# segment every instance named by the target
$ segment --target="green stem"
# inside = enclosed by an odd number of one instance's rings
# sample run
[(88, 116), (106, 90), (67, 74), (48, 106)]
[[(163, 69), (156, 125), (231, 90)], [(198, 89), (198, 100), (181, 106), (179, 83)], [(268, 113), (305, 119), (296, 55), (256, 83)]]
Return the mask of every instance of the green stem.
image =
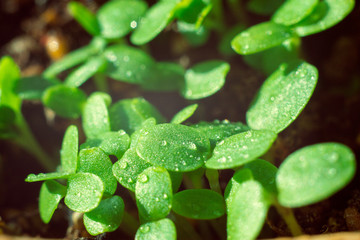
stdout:
[(138, 228), (139, 228), (139, 222), (130, 214), (126, 211), (124, 211), (124, 213), (123, 217), (122, 222), (119, 228), (125, 233), (128, 235), (132, 237), (135, 236), (136, 233)]
[(192, 225), (183, 217), (172, 212), (169, 214), (169, 218), (173, 220), (176, 226), (176, 228), (179, 232), (179, 235), (182, 236), (178, 238), (180, 239), (202, 240), (200, 239), (202, 239), (200, 235), (196, 232)]
[(208, 169), (206, 169), (206, 174), (205, 172), (207, 179), (208, 179), (211, 190), (212, 190), (219, 193), (221, 195), (222, 195), (222, 191), (219, 182), (219, 175), (218, 170)]
[(212, 10), (216, 19), (216, 20), (219, 24), (223, 26), (222, 31), (225, 30), (225, 26), (224, 15), (224, 11), (223, 7), (222, 2), (221, 0), (213, 0), (211, 1), (213, 6)]
[(19, 116), (18, 123), (17, 121), (17, 125), (19, 132), (19, 136), (14, 139), (15, 143), (16, 143), (33, 155), (38, 161), (38, 162), (46, 171), (51, 172), (55, 170), (56, 170), (56, 166), (55, 162), (51, 161), (51, 159), (43, 150), (33, 135), (29, 127), (23, 117), (24, 116)]
[(279, 203), (274, 203), (275, 207), (286, 223), (290, 231), (293, 236), (298, 236), (303, 234), (301, 227), (298, 223), (296, 219), (292, 210), (292, 209), (281, 206)]
[(244, 8), (243, 3), (244, 5), (243, 1), (235, 0), (227, 0), (229, 8), (234, 16), (238, 21), (246, 26), (248, 26), (248, 19), (246, 10)]
[(96, 86), (96, 89), (99, 91), (108, 93), (109, 91), (109, 87), (107, 81), (107, 79), (105, 75), (100, 73), (98, 73), (93, 76), (94, 82)]

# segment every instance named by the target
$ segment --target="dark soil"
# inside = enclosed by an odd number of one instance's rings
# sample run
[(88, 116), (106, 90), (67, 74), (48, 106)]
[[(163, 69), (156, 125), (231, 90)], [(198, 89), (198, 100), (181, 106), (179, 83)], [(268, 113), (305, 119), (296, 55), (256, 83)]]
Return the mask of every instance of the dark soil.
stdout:
[[(304, 146), (322, 142), (339, 142), (350, 146), (359, 160), (360, 146), (360, 11), (358, 2), (354, 11), (342, 22), (329, 30), (303, 39), (303, 53), (306, 60), (318, 68), (320, 75), (318, 85), (310, 102), (295, 122), (280, 134), (268, 157), (278, 167), (284, 158), (292, 152)], [(89, 43), (90, 37), (66, 12), (67, 1), (47, 0), (0, 0), (0, 55), (11, 55), (21, 67), (23, 75), (32, 75), (41, 73), (58, 56)], [(83, 228), (80, 222), (74, 221), (72, 213), (61, 203), (50, 224), (46, 225), (41, 222), (37, 207), (37, 200), (40, 187), (39, 183), (25, 183), (24, 179), (29, 174), (43, 171), (31, 155), (10, 142), (1, 140), (0, 146), (0, 236), (4, 234), (12, 236), (38, 236), (48, 238), (71, 238), (90, 237)], [(255, 93), (266, 77), (261, 73), (252, 69), (245, 64), (240, 56), (225, 57), (232, 65), (225, 87), (218, 93), (206, 99), (199, 101), (200, 107), (196, 115), (191, 118), (192, 123), (202, 120), (226, 119), (245, 122), (246, 110)], [(360, 230), (360, 189), (358, 173), (352, 182), (344, 189), (329, 199), (317, 204), (303, 208), (295, 209), (296, 217), (306, 234), (316, 234)], [(150, 51), (157, 60), (176, 61), (189, 65), (206, 59), (223, 58), (217, 51), (218, 38), (214, 33), (207, 44), (198, 48), (193, 48), (171, 31), (161, 33), (158, 40), (150, 43)], [(23, 102), (23, 113), (38, 140), (45, 150), (58, 161), (62, 137), (67, 126), (71, 124), (81, 125), (79, 121), (71, 121), (56, 117), (52, 120), (39, 102)], [(119, 99), (138, 96), (143, 96), (160, 109), (163, 114), (169, 118), (188, 103), (176, 94), (143, 92), (136, 87), (110, 80), (112, 95), (115, 101)], [(271, 210), (268, 217), (268, 226), (264, 228), (261, 237), (289, 236), (289, 232), (281, 219), (276, 212)], [(64, 52), (52, 52), (46, 45), (51, 37), (63, 45)], [(82, 0), (83, 3), (95, 11), (106, 0)], [(113, 233), (103, 235), (98, 239), (125, 239), (123, 232), (119, 230)], [(252, 24), (259, 22), (262, 18), (250, 15), (248, 20)], [(230, 173), (224, 170), (222, 178), (224, 188)], [(84, 88), (88, 93), (94, 88), (88, 84)]]

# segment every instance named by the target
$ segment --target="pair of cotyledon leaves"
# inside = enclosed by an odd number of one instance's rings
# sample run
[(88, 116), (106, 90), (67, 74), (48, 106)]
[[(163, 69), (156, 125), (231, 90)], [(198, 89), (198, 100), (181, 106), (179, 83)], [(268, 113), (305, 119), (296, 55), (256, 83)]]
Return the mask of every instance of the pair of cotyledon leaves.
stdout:
[(286, 207), (300, 207), (315, 203), (325, 199), (338, 191), (349, 183), (355, 174), (356, 164), (355, 156), (349, 148), (339, 143), (323, 143), (305, 147), (293, 153), (286, 158), (278, 170), (271, 164), (263, 160), (256, 160), (247, 164), (243, 168), (236, 172), (230, 181), (225, 191), (225, 196), (228, 216), (227, 221), (227, 229), (228, 239), (239, 239), (250, 240), (255, 239), (261, 230), (265, 220), (269, 207), (273, 204), (279, 204)]
[(148, 9), (147, 3), (143, 1), (132, 1), (124, 0), (122, 1), (110, 1), (100, 7), (96, 14), (92, 14), (86, 7), (77, 2), (71, 2), (68, 7), (70, 12), (74, 17), (83, 27), (87, 31), (94, 36), (100, 36), (107, 39), (117, 39), (123, 37), (134, 30), (130, 38), (132, 43), (138, 45), (144, 44), (150, 41), (154, 38), (175, 18), (183, 22), (191, 24), (199, 28), (202, 22), (211, 9), (212, 6), (209, 0), (194, 0), (178, 1), (174, 0), (166, 1), (159, 1)]
[(354, 8), (355, 2), (354, 0), (326, 0), (322, 1), (318, 0), (287, 0), (275, 11), (270, 22), (266, 22), (253, 26), (237, 35), (232, 41), (232, 47), (237, 53), (245, 55), (260, 52), (264, 50), (278, 46), (290, 39), (309, 35), (326, 30), (339, 22), (347, 16), (351, 11)]

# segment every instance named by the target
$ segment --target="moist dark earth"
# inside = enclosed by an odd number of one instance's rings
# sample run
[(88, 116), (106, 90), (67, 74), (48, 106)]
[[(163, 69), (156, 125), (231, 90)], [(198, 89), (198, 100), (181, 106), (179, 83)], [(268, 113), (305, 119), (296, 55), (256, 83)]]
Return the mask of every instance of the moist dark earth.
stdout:
[[(266, 157), (278, 167), (284, 158), (297, 149), (312, 144), (324, 142), (340, 142), (350, 147), (360, 160), (360, 9), (358, 1), (354, 10), (345, 20), (329, 30), (302, 39), (303, 58), (319, 69), (319, 81), (314, 94), (309, 103), (296, 121), (280, 134), (278, 139)], [(12, 56), (19, 65), (24, 76), (39, 74), (52, 62), (67, 52), (87, 44), (91, 38), (66, 12), (67, 0), (0, 0), (0, 54)], [(40, 183), (24, 183), (25, 177), (30, 173), (37, 173), (43, 171), (32, 156), (9, 141), (0, 140), (0, 235), (41, 237), (46, 238), (91, 238), (84, 229), (81, 223), (75, 219), (65, 205), (61, 204), (49, 225), (42, 223), (39, 216), (37, 203)], [(209, 59), (224, 59), (232, 65), (224, 88), (216, 94), (208, 98), (198, 101), (200, 107), (189, 122), (211, 121), (216, 119), (245, 122), (246, 110), (257, 90), (267, 77), (246, 65), (240, 56), (223, 57), (217, 50), (219, 35), (213, 33), (207, 43), (201, 47), (193, 48), (177, 33), (169, 28), (149, 44), (149, 51), (157, 61), (175, 61), (187, 66)], [(306, 234), (316, 234), (360, 230), (360, 180), (358, 172), (353, 181), (345, 188), (330, 198), (317, 204), (295, 210), (296, 217)], [(81, 124), (79, 120), (71, 120), (50, 116), (39, 102), (23, 102), (23, 113), (33, 132), (45, 151), (58, 161), (62, 137), (65, 130), (70, 124)], [(130, 97), (143, 96), (157, 107), (168, 119), (179, 110), (190, 103), (174, 93), (144, 92), (135, 86), (109, 80), (113, 101)], [(260, 237), (290, 236), (286, 226), (275, 210), (271, 210)], [(97, 239), (132, 239), (119, 231), (102, 235)], [(81, 2), (94, 11), (106, 1), (103, 0), (82, 0)], [(266, 18), (249, 13), (247, 17), (250, 25), (267, 20)], [(232, 171), (221, 171), (221, 183), (224, 188), (231, 175)], [(63, 46), (61, 51), (52, 51), (48, 46), (53, 39)], [(83, 89), (88, 93), (93, 91), (94, 87), (87, 83)], [(118, 188), (119, 194), (127, 198), (124, 189)], [(234, 19), (226, 19), (229, 25), (235, 24)], [(148, 1), (150, 5), (156, 1)]]

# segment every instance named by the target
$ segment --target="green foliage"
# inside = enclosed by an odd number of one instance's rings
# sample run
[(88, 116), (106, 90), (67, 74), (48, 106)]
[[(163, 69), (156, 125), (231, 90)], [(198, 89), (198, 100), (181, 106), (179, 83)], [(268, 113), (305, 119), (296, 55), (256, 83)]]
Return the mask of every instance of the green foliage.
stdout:
[(271, 75), (264, 83), (258, 92), (246, 114), (247, 122), (252, 129), (267, 129), (279, 133), (295, 120), (309, 100), (316, 86), (318, 75), (317, 69), (306, 62), (297, 61), (287, 64), (281, 65), (278, 70)]
[(201, 167), (209, 154), (210, 146), (209, 140), (205, 136), (195, 129), (187, 126), (176, 124), (161, 124), (146, 129), (139, 138), (136, 150), (140, 157), (149, 163), (163, 167), (171, 171), (176, 171), (185, 172), (194, 170)]
[(299, 207), (318, 202), (330, 196), (346, 185), (353, 177), (355, 173), (355, 157), (351, 150), (347, 147), (338, 143), (321, 143), (303, 148), (293, 153), (285, 159), (279, 170), (276, 180), (279, 193), (279, 201), (282, 205), (290, 207)]
[[(11, 58), (3, 57), (0, 62), (0, 137), (11, 137), (28, 149), (37, 148), (21, 114), (21, 100), (40, 100), (44, 106), (54, 111), (57, 116), (68, 118), (80, 118), (82, 130), (71, 124), (65, 132), (60, 153), (60, 166), (52, 173), (29, 174), (25, 181), (29, 182), (44, 181), (40, 191), (39, 206), (41, 219), (48, 224), (62, 199), (69, 209), (83, 214), (84, 226), (92, 236), (114, 231), (124, 222), (122, 230), (134, 232), (136, 240), (159, 239), (170, 240), (179, 237), (198, 239), (197, 234), (183, 217), (200, 220), (209, 220), (226, 217), (227, 239), (255, 240), (262, 228), (269, 209), (273, 204), (281, 216), (283, 207), (301, 207), (326, 199), (349, 183), (355, 172), (355, 156), (349, 148), (339, 143), (325, 143), (305, 147), (289, 155), (278, 169), (268, 161), (258, 158), (273, 159), (273, 151), (268, 152), (280, 132), (295, 121), (310, 99), (317, 83), (318, 73), (316, 68), (300, 58), (302, 56), (301, 37), (320, 32), (343, 20), (354, 7), (355, 0), (285, 0), (251, 0), (246, 2), (248, 9), (254, 13), (267, 16), (266, 21), (247, 28), (246, 16), (223, 16), (223, 4), (233, 14), (246, 10), (238, 8), (239, 1), (197, 0), (160, 0), (148, 7), (146, 1), (116, 0), (106, 2), (94, 13), (78, 2), (69, 2), (68, 11), (93, 38), (89, 44), (70, 53), (47, 68), (41, 75), (21, 78), (19, 69)], [(187, 123), (199, 106), (196, 117), (202, 117), (206, 114), (199, 103), (190, 102), (188, 106), (176, 113), (169, 123), (156, 107), (142, 97), (125, 99), (118, 95), (114, 104), (110, 95), (115, 89), (106, 94), (108, 78), (136, 85), (143, 90), (160, 92), (175, 91), (188, 100), (196, 100), (208, 97), (220, 91), (230, 70), (230, 64), (222, 60), (190, 59), (189, 63), (176, 64), (177, 56), (167, 62), (162, 55), (153, 57), (153, 44), (141, 46), (153, 40), (161, 33), (159, 46), (174, 36), (166, 34), (176, 29), (175, 39), (185, 38), (191, 50), (208, 43), (215, 31), (221, 41), (219, 48), (224, 55), (242, 54), (247, 63), (269, 76), (261, 86), (246, 113), (246, 123), (214, 120), (210, 122)], [(136, 204), (139, 224), (127, 210), (123, 199), (115, 194), (118, 183), (125, 188), (117, 192), (121, 195), (128, 189)], [(234, 169), (235, 173), (223, 190), (222, 169)], [(201, 221), (200, 228), (206, 230), (210, 222), (218, 232), (225, 231), (217, 221)], [(291, 231), (297, 223), (289, 221), (289, 216), (283, 216)], [(226, 26), (229, 19), (242, 20), (232, 26)], [(94, 77), (95, 93), (91, 84), (83, 84)]]
[(213, 191), (206, 189), (187, 189), (189, 190), (180, 191), (174, 195), (173, 206), (173, 211), (178, 214), (184, 216), (188, 218), (197, 219), (213, 219), (218, 218), (225, 214), (225, 203), (223, 197), (219, 194)]

